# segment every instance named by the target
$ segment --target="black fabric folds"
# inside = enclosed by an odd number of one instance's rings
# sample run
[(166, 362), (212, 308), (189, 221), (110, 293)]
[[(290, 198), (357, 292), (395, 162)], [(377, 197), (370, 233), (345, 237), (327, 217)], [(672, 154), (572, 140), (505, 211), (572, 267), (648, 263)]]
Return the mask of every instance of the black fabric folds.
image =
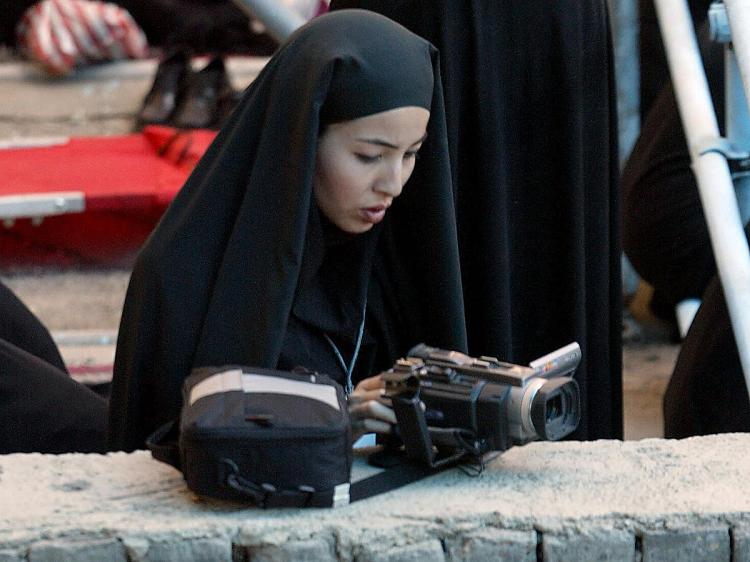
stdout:
[[(750, 403), (726, 303), (718, 275), (707, 226), (673, 88), (668, 83), (655, 99), (642, 128), (641, 134), (623, 172), (623, 237), (625, 250), (639, 274), (655, 288), (650, 308), (659, 315), (673, 315), (675, 305), (685, 298), (702, 298), (702, 303), (682, 344), (678, 358), (663, 399), (665, 438), (676, 438), (737, 431), (750, 431)], [(722, 135), (724, 130), (724, 45), (711, 41), (705, 24), (699, 33), (701, 54), (717, 117)]]
[(32, 354), (0, 338), (0, 395), (2, 402), (0, 418), (0, 454), (38, 452), (36, 453), (104, 452), (106, 448), (105, 435), (107, 408), (106, 400), (70, 377), (63, 371)]
[[(655, 2), (651, 0), (638, 0), (638, 7), (640, 83), (640, 110), (642, 119), (645, 119), (663, 88), (670, 83), (670, 76), (660, 29), (656, 12)], [(708, 10), (712, 0), (687, 0), (688, 5), (694, 25), (697, 29), (707, 18)]]
[(0, 282), (0, 386), (0, 454), (23, 452), (57, 453), (76, 452), (104, 452), (107, 401), (69, 376), (62, 358), (48, 330), (8, 287)]
[[(419, 340), (450, 348), (466, 349), (466, 340), (453, 201), (440, 76), (436, 51), (425, 41), (383, 17), (358, 10), (320, 16), (300, 29), (280, 48), (251, 86), (164, 216), (137, 259), (127, 294), (119, 333), (110, 411), (109, 444), (114, 450), (141, 448), (148, 433), (179, 414), (181, 384), (193, 367), (233, 364), (277, 368), (298, 297), (308, 285), (300, 282), (312, 256), (329, 255), (325, 236), (313, 233), (317, 212), (312, 189), (321, 108), (331, 99), (331, 85), (366, 81), (366, 74), (388, 68), (391, 79), (356, 93), (365, 111), (392, 109), (407, 101), (411, 75), (431, 69), (428, 157), (420, 159), (411, 181), (378, 228), (367, 234), (352, 270), (373, 272), (367, 290), (378, 295), (377, 306), (368, 306), (368, 317), (378, 319), (369, 335), (383, 334), (381, 348), (400, 355)], [(330, 348), (324, 358), (310, 357), (306, 367), (325, 371), (317, 362), (330, 362)], [(346, 309), (358, 311), (360, 296), (345, 304)], [(375, 244), (372, 262), (366, 258), (370, 244)], [(323, 321), (335, 315), (320, 307)], [(347, 294), (363, 295), (364, 289)]]
[[(716, 267), (708, 231), (673, 88), (668, 84), (660, 92), (643, 124), (641, 132), (622, 174), (623, 207), (622, 212), (624, 249), (639, 275), (655, 288), (652, 310), (661, 316), (671, 317), (676, 304), (687, 298), (700, 298), (716, 271)], [(705, 25), (700, 34), (701, 55), (722, 135), (724, 130), (723, 45), (711, 41)]]
[[(621, 300), (617, 144), (611, 41), (604, 0), (568, 0), (552, 2), (541, 0), (333, 0), (331, 9), (363, 7), (387, 15), (434, 44), (440, 51), (451, 159), (457, 209), (469, 347), (473, 354), (494, 355), (521, 364), (577, 339), (585, 356), (576, 376), (582, 390), (583, 415), (576, 439), (617, 438), (622, 436), (621, 349)], [(414, 178), (410, 187), (417, 191), (424, 185)]]
[(4, 284), (0, 282), (0, 309), (2, 313), (0, 317), (0, 340), (4, 340), (10, 344), (31, 354), (48, 363), (52, 366), (67, 374), (67, 369), (57, 347), (48, 330), (18, 297)]
[(703, 295), (702, 303), (685, 338), (663, 399), (664, 425), (664, 438), (684, 438), (696, 435), (750, 431), (750, 402), (728, 310), (719, 277), (714, 276)]

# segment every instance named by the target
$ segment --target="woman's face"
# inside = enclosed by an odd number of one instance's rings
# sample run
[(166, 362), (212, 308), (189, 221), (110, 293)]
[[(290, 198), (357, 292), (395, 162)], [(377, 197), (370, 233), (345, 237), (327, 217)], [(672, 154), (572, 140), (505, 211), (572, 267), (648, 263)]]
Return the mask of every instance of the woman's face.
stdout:
[(314, 194), (318, 207), (329, 220), (343, 231), (354, 234), (366, 232), (383, 219), (388, 208), (399, 195), (414, 169), (416, 154), (425, 138), (430, 112), (422, 107), (409, 106), (395, 109), (340, 123), (330, 124), (319, 138), (314, 183)]

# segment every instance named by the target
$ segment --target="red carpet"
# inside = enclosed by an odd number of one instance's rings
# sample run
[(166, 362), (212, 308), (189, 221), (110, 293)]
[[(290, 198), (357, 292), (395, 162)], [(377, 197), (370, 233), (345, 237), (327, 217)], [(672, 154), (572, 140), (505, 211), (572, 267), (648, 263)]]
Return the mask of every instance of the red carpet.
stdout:
[(0, 268), (11, 269), (42, 265), (75, 266), (128, 266), (132, 259), (215, 136), (215, 131), (200, 130), (180, 131), (165, 127), (146, 127), (142, 133), (117, 136), (73, 138), (63, 145), (43, 147), (0, 150), (0, 196), (71, 191), (85, 192), (85, 212), (47, 217), (39, 226), (33, 226), (29, 218), (16, 219), (12, 225), (0, 226)]

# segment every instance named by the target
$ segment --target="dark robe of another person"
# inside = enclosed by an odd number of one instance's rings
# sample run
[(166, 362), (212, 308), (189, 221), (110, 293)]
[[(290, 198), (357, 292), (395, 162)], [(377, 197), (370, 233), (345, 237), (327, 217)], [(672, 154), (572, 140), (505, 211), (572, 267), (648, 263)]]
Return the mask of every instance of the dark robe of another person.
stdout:
[[(366, 317), (361, 354), (352, 381), (379, 372), (420, 342), (449, 349), (466, 350), (466, 334), (444, 110), (437, 53), (429, 43), (379, 15), (353, 9), (316, 18), (293, 34), (257, 77), (160, 222), (137, 259), (127, 293), (119, 333), (110, 406), (109, 447), (127, 450), (142, 447), (148, 434), (180, 413), (182, 383), (193, 367), (231, 364), (285, 369), (302, 366), (348, 382), (327, 335), (348, 364), (352, 361), (364, 310)], [(414, 104), (431, 109), (425, 157), (419, 159), (412, 178), (380, 224), (367, 233), (353, 237), (337, 231), (321, 217), (313, 196), (317, 141), (323, 126)]]
[[(644, 122), (640, 134), (622, 174), (623, 207), (622, 216), (624, 250), (639, 275), (655, 288), (651, 305), (652, 311), (658, 316), (666, 319), (673, 318), (675, 305), (686, 298), (700, 298), (716, 271), (709, 235), (673, 88), (668, 84), (661, 92)], [(724, 130), (723, 45), (711, 42), (705, 29), (701, 33), (701, 53), (721, 132)]]
[[(643, 121), (645, 119), (663, 88), (670, 84), (670, 75), (654, 0), (638, 0), (638, 29), (640, 80), (640, 114)], [(688, 6), (695, 28), (700, 28), (706, 20), (709, 7), (713, 0), (687, 0)]]
[(750, 400), (719, 276), (714, 276), (703, 296), (701, 305), (682, 344), (678, 358), (663, 399), (664, 432), (665, 438), (682, 438), (698, 435), (750, 431)]
[[(664, 432), (666, 438), (682, 438), (698, 435), (750, 430), (750, 402), (725, 300), (716, 267), (707, 227), (673, 88), (668, 83), (654, 101), (633, 151), (623, 172), (623, 234), (625, 251), (639, 274), (655, 288), (651, 308), (657, 315), (667, 318), (672, 315), (675, 305), (685, 298), (701, 298), (702, 303), (682, 344), (678, 358), (663, 399)], [(705, 27), (699, 34), (702, 58), (721, 131), (724, 131), (724, 45), (710, 41)]]
[(259, 56), (270, 55), (279, 44), (266, 34), (254, 33), (251, 28), (251, 21), (247, 14), (232, 0), (114, 0), (115, 3), (125, 8), (142, 28), (147, 37), (150, 45), (162, 47), (166, 50), (187, 49), (197, 54), (210, 53), (246, 53)]
[(68, 374), (62, 358), (49, 332), (32, 312), (4, 284), (0, 284), (0, 454), (37, 452), (42, 453), (101, 452), (105, 451), (105, 436), (107, 401), (73, 379)]
[[(468, 0), (332, 0), (331, 9), (358, 7), (373, 10), (396, 20), (434, 44), (440, 52), (460, 242), (461, 260), (470, 353), (492, 356), (522, 364), (575, 340), (581, 345), (584, 358), (576, 376), (582, 392), (583, 418), (574, 439), (622, 438), (621, 343), (621, 292), (616, 113), (610, 33), (604, 0), (522, 0), (500, 1)], [(413, 182), (412, 189), (422, 189), (422, 183)]]

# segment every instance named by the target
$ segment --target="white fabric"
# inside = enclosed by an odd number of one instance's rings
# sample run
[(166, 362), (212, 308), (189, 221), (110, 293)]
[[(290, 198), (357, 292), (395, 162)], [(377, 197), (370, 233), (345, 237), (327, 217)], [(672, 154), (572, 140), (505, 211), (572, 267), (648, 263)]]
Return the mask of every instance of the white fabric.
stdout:
[(70, 72), (77, 64), (128, 58), (142, 58), (148, 55), (148, 47), (145, 35), (126, 10), (114, 4), (89, 0), (44, 0), (35, 4), (26, 11), (16, 30), (19, 45), (29, 58), (39, 63), (50, 73), (61, 75)]

